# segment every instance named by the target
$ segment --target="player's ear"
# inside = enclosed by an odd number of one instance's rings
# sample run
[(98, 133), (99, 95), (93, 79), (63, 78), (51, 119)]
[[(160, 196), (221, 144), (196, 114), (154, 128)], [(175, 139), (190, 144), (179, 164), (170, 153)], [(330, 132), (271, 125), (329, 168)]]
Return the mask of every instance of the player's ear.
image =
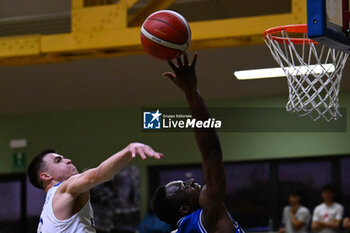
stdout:
[(52, 178), (48, 172), (40, 172), (40, 179), (44, 181), (42, 182), (49, 181), (52, 179)]
[(182, 216), (190, 214), (192, 212), (190, 206), (186, 205), (182, 205), (179, 209), (179, 212)]

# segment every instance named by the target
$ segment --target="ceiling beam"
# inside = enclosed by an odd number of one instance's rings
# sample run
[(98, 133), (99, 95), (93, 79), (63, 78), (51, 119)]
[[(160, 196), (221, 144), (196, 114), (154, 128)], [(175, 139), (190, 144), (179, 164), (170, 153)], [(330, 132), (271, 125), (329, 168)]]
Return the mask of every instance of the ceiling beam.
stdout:
[[(140, 27), (128, 27), (127, 10), (137, 0), (121, 0), (117, 4), (92, 7), (78, 7), (72, 10), (72, 32), (63, 34), (41, 35), (31, 35), (11, 37), (0, 37), (0, 65), (21, 65), (60, 62), (68, 61), (86, 58), (101, 57), (122, 56), (134, 54), (144, 53), (140, 43)], [(197, 50), (211, 48), (235, 46), (262, 43), (262, 32), (268, 28), (281, 25), (306, 23), (306, 0), (292, 0), (292, 13), (270, 15), (228, 19), (194, 22), (190, 22), (192, 34), (192, 40), (189, 50)]]
[(128, 22), (128, 26), (130, 27), (141, 26), (144, 20), (152, 13), (159, 10), (166, 9), (171, 5), (172, 5), (175, 0), (160, 0), (162, 1), (156, 0), (151, 0), (151, 1), (134, 15), (130, 16)]

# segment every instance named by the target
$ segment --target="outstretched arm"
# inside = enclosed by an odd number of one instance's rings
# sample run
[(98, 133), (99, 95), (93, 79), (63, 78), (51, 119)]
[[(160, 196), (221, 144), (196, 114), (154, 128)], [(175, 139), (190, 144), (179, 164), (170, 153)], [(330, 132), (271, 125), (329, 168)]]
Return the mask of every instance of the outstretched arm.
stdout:
[(82, 193), (87, 192), (93, 187), (99, 184), (110, 180), (126, 166), (132, 158), (134, 158), (138, 155), (140, 155), (142, 159), (146, 159), (148, 157), (153, 157), (159, 159), (164, 156), (160, 153), (156, 152), (149, 146), (144, 144), (138, 143), (132, 143), (125, 147), (124, 149), (113, 155), (103, 162), (97, 167), (86, 171), (80, 174), (74, 176), (70, 178), (65, 182), (61, 185), (64, 185), (60, 191), (68, 193), (73, 197), (75, 197)]
[[(215, 129), (211, 128), (202, 129), (194, 128), (196, 140), (202, 155), (202, 161), (204, 176), (207, 187), (207, 196), (210, 200), (219, 204), (222, 204), (224, 200), (226, 188), (226, 178), (222, 158), (222, 153), (220, 143)], [(197, 88), (197, 79), (195, 69), (197, 54), (195, 54), (192, 63), (189, 64), (187, 55), (185, 52), (183, 56), (183, 61), (179, 57), (177, 60), (177, 67), (173, 62), (169, 61), (169, 65), (175, 73), (167, 72), (162, 75), (171, 79), (184, 93), (192, 113), (192, 117), (198, 120), (204, 121), (210, 118), (209, 112), (199, 91)]]
[(144, 159), (147, 157), (153, 157), (159, 160), (163, 155), (154, 151), (151, 147), (140, 143), (132, 143), (119, 152), (113, 155), (103, 162), (97, 167), (71, 177), (60, 185), (53, 199), (53, 210), (56, 217), (61, 220), (68, 219), (83, 207), (89, 198), (89, 190), (93, 187), (101, 183), (111, 180), (120, 170), (124, 168), (131, 159), (139, 155)]

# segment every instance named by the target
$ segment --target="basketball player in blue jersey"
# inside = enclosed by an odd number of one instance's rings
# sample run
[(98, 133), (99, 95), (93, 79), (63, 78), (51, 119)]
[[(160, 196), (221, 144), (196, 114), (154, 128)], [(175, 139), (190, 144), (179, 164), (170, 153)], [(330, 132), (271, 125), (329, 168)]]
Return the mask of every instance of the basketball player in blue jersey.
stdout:
[[(194, 180), (184, 181), (173, 181), (164, 186), (158, 188), (153, 197), (153, 208), (158, 217), (162, 220), (177, 227), (177, 233), (215, 233), (245, 233), (230, 215), (227, 210), (224, 203), (226, 188), (226, 179), (222, 157), (222, 153), (220, 143), (218, 137), (214, 128), (208, 129), (195, 129), (195, 137), (202, 156), (202, 165), (206, 184), (202, 189)], [(204, 121), (210, 118), (210, 116), (203, 99), (197, 87), (197, 80), (195, 70), (197, 55), (196, 53), (190, 66), (186, 52), (182, 58), (177, 58), (177, 66), (170, 60), (169, 65), (175, 73), (167, 72), (162, 75), (169, 78), (183, 91), (185, 95), (192, 113), (193, 118)]]
[(139, 143), (131, 143), (122, 150), (113, 155), (96, 167), (79, 174), (76, 168), (70, 160), (57, 153), (53, 150), (46, 150), (35, 156), (28, 167), (27, 173), (30, 181), (35, 187), (43, 189), (47, 193), (45, 202), (41, 214), (37, 232), (40, 233), (85, 233), (96, 232), (94, 228), (93, 212), (90, 203), (90, 197), (89, 193), (90, 189), (97, 185), (110, 180), (123, 168), (127, 165), (130, 160), (138, 155), (143, 159), (149, 157), (153, 157), (159, 159), (164, 156), (160, 153), (156, 152), (149, 146)]

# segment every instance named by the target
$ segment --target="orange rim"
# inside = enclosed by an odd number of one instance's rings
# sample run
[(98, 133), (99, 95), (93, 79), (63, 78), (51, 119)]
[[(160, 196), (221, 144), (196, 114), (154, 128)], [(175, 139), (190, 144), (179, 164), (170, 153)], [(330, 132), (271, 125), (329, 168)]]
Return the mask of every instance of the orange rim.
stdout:
[(312, 40), (308, 38), (291, 38), (287, 39), (280, 36), (276, 36), (273, 34), (280, 33), (283, 31), (287, 32), (305, 34), (307, 33), (307, 24), (298, 24), (294, 25), (289, 25), (274, 27), (266, 30), (263, 34), (264, 38), (268, 39), (268, 38), (278, 42), (279, 43), (288, 43), (290, 42), (294, 44), (307, 44), (311, 43), (318, 44), (317, 42)]

